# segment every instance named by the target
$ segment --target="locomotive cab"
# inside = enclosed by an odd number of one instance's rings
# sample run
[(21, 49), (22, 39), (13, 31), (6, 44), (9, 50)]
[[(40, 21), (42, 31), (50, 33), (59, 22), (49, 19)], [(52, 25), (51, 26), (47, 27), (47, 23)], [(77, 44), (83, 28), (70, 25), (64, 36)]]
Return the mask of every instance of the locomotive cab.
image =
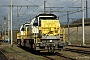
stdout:
[(17, 44), (21, 45), (24, 46), (22, 45), (26, 46), (28, 43), (31, 49), (32, 48), (35, 50), (39, 50), (40, 51), (44, 50), (48, 50), (48, 52), (53, 52), (57, 50), (61, 50), (65, 44), (65, 29), (60, 27), (60, 21), (61, 20), (57, 19), (57, 16), (53, 14), (41, 14), (37, 15), (34, 19), (33, 18), (29, 24), (25, 24), (21, 26), (20, 31), (21, 32), (17, 33)]
[(60, 22), (54, 14), (41, 14), (37, 16), (36, 17), (34, 20), (31, 21), (32, 31), (32, 33), (34, 37), (34, 45), (36, 50), (48, 50), (49, 52), (53, 52), (55, 50), (61, 50), (59, 49), (63, 48), (64, 44), (64, 40), (60, 38), (61, 29), (60, 26)]

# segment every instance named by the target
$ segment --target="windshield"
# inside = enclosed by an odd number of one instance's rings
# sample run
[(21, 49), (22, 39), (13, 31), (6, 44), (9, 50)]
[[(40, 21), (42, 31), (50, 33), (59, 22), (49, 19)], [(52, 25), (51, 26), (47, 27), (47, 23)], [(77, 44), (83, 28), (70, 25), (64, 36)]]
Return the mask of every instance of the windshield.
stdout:
[(29, 29), (29, 25), (24, 25), (21, 27), (21, 31), (25, 31), (26, 26), (28, 30)]
[(20, 31), (24, 31), (25, 29), (23, 24), (20, 29)]
[(33, 26), (38, 26), (38, 19), (36, 18), (33, 24)]
[(57, 18), (51, 17), (40, 17), (39, 20), (39, 26), (41, 26), (41, 20), (53, 20)]

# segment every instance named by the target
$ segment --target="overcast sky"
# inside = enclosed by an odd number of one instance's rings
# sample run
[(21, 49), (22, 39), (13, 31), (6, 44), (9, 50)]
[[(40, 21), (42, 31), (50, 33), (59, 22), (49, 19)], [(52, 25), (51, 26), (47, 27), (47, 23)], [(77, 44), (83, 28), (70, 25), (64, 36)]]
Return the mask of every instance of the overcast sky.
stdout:
[[(38, 14), (43, 12), (40, 12), (44, 10), (44, 0), (11, 0), (13, 1), (13, 5), (37, 5), (40, 7), (28, 7), (30, 8), (21, 7), (23, 8), (19, 7), (19, 14), (30, 14), (27, 16), (28, 15), (20, 16), (20, 21), (22, 19), (23, 22), (31, 20), (30, 19), (30, 15), (33, 15)], [(61, 11), (68, 10), (74, 11), (77, 10), (81, 10), (81, 8), (77, 9), (78, 8), (67, 8), (70, 7), (81, 7), (81, 0), (46, 0), (46, 7), (65, 7), (61, 9), (62, 8), (58, 8), (50, 9), (55, 11), (59, 10)], [(3, 19), (4, 14), (6, 17), (10, 11), (10, 7), (0, 7), (0, 20), (4, 20)], [(67, 22), (67, 13), (65, 12), (52, 12), (58, 16), (61, 22)], [(82, 13), (81, 12), (77, 12), (77, 13), (70, 14), (70, 18), (77, 18), (78, 19), (82, 17)], [(17, 9), (15, 6), (13, 9), (13, 22), (17, 22), (17, 16), (16, 18), (17, 14)], [(0, 5), (10, 5), (10, 0), (0, 0)], [(87, 0), (88, 2), (88, 16), (90, 19), (90, 0)], [(46, 8), (46, 10), (51, 10), (48, 8)], [(83, 1), (85, 2), (83, 3), (86, 3), (86, 0)], [(85, 12), (85, 16), (86, 18), (86, 14)], [(86, 4), (83, 5), (86, 6)]]

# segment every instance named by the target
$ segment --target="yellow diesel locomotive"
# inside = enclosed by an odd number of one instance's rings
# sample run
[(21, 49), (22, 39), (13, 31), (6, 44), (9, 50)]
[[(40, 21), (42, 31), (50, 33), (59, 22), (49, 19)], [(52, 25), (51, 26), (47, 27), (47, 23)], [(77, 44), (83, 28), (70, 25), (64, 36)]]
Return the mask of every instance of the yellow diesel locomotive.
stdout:
[(18, 33), (17, 34), (17, 45), (20, 46), (26, 46), (31, 48), (32, 49), (40, 51), (45, 50), (47, 50), (49, 52), (55, 52), (55, 50), (60, 50), (64, 46), (66, 41), (65, 40), (65, 30), (63, 27), (62, 29), (60, 25), (60, 21), (61, 20), (57, 19), (57, 16), (53, 14), (40, 14), (38, 15), (34, 18), (32, 19), (30, 23), (26, 23), (21, 26), (20, 28), (20, 32)]

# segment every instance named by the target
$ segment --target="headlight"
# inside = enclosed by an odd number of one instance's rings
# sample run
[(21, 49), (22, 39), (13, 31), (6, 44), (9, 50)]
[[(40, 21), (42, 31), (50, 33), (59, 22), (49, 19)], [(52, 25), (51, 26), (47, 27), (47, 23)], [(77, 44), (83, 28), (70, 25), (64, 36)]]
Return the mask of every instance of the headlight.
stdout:
[(52, 42), (52, 40), (49, 41)]
[(43, 42), (38, 42), (38, 44), (41, 44)]

